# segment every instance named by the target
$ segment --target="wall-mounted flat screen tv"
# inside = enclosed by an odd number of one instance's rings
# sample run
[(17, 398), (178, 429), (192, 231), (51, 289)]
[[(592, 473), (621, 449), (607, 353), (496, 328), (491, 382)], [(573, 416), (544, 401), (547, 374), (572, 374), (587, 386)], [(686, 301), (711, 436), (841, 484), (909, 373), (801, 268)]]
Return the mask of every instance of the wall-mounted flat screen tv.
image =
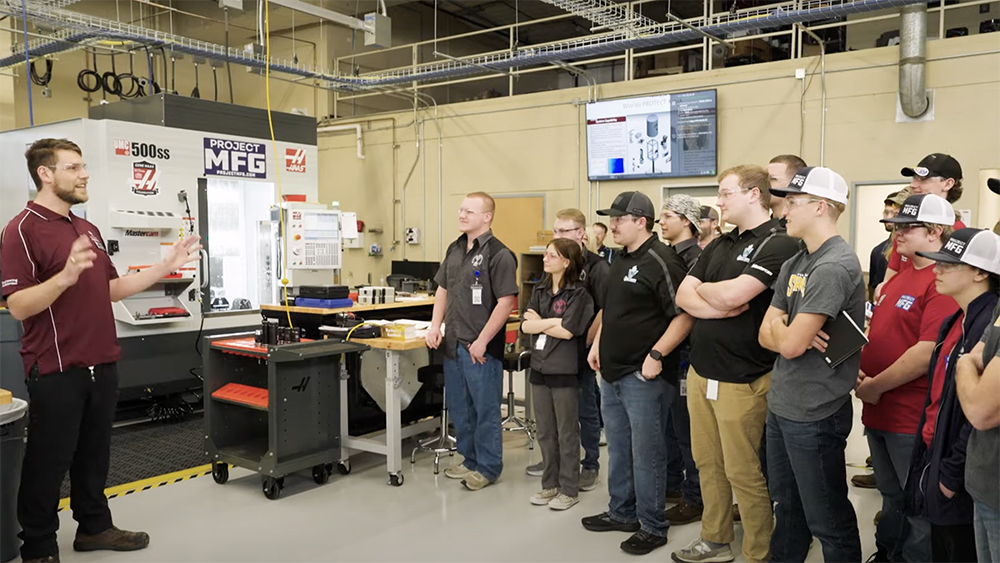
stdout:
[(587, 128), (588, 174), (590, 181), (668, 177), (713, 176), (717, 174), (717, 92), (713, 89), (655, 96), (605, 101), (587, 104), (586, 111)]

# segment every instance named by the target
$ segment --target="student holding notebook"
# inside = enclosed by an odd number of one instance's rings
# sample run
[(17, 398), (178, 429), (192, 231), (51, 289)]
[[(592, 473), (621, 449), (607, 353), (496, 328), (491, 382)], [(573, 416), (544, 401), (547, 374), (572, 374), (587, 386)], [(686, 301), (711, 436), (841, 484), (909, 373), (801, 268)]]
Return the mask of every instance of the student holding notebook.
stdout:
[(825, 561), (861, 561), (861, 549), (856, 514), (848, 496), (845, 459), (846, 442), (853, 422), (851, 394), (857, 378), (861, 358), (857, 353), (832, 368), (824, 356), (827, 346), (824, 324), (846, 312), (858, 326), (864, 323), (865, 289), (859, 261), (852, 248), (838, 235), (837, 223), (848, 201), (848, 186), (841, 176), (828, 168), (817, 167), (800, 169), (787, 188), (771, 190), (786, 197), (784, 215), (789, 236), (800, 238), (806, 246), (784, 264), (776, 281), (774, 295), (758, 334), (761, 346), (778, 353), (767, 398), (768, 408), (766, 430), (769, 489), (775, 508), (775, 527), (770, 546), (772, 561), (804, 561), (813, 536), (820, 540)]

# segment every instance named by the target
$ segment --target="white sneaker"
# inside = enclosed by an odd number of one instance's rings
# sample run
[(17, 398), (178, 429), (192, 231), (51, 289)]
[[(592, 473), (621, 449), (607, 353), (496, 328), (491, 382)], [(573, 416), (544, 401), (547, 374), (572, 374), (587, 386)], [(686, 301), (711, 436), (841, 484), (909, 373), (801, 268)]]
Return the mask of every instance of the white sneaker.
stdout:
[(539, 506), (548, 505), (552, 499), (556, 498), (559, 494), (559, 489), (555, 488), (551, 489), (545, 489), (538, 492), (531, 496), (530, 500), (531, 504)]
[(463, 479), (473, 472), (462, 464), (459, 464), (448, 468), (445, 471), (445, 476), (452, 479)]
[(702, 539), (698, 538), (687, 547), (672, 554), (672, 560), (685, 563), (727, 563), (733, 561), (735, 558), (729, 544), (717, 548), (713, 548)]
[(572, 507), (579, 502), (579, 496), (571, 497), (561, 493), (548, 503), (549, 507), (554, 510), (565, 510)]

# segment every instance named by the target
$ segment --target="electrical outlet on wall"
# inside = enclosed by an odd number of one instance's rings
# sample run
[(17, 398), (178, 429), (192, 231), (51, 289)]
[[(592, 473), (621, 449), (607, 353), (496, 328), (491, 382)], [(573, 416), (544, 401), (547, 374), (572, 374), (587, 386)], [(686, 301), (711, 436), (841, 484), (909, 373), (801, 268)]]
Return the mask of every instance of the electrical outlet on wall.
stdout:
[(414, 245), (419, 244), (419, 228), (406, 228), (404, 232), (405, 232), (405, 240), (407, 244)]
[(795, 69), (795, 78), (800, 80), (805, 78), (806, 74), (806, 69), (802, 68), (797, 68), (799, 69)]

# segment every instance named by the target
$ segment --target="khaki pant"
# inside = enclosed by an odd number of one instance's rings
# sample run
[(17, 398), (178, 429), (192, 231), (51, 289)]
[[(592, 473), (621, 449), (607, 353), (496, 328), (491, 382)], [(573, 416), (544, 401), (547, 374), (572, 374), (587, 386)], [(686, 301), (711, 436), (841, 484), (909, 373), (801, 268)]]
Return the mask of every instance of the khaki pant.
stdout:
[(706, 398), (709, 380), (697, 374), (693, 368), (689, 370), (687, 397), (690, 416), (692, 453), (699, 471), (704, 509), (702, 517), (702, 539), (718, 543), (730, 543), (734, 541), (733, 518), (733, 491), (739, 504), (744, 536), (742, 553), (747, 562), (768, 560), (773, 523), (772, 507), (766, 483), (760, 467), (759, 451), (767, 415), (766, 395), (772, 378), (769, 373), (748, 384), (718, 383), (717, 401)]

